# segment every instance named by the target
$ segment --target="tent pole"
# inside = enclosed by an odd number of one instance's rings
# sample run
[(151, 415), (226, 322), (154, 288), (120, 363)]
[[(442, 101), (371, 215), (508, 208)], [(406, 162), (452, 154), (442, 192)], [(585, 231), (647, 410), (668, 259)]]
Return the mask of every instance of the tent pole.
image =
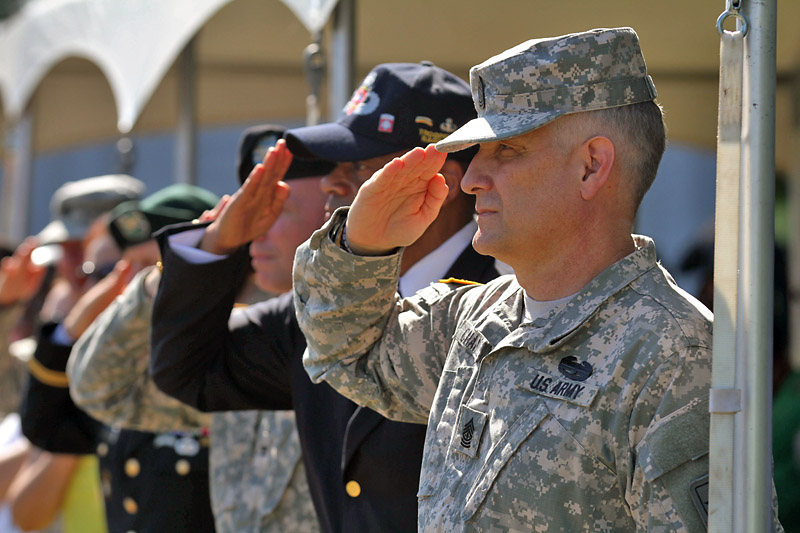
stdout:
[(331, 40), (328, 85), (329, 100), (328, 113), (330, 121), (335, 121), (352, 93), (355, 76), (356, 19), (356, 0), (339, 0), (334, 12)]
[(16, 244), (20, 243), (31, 231), (30, 224), (33, 151), (33, 114), (27, 109), (16, 121), (6, 123), (10, 128), (4, 134), (5, 166), (2, 187), (2, 234)]
[(178, 121), (176, 133), (175, 170), (175, 182), (197, 185), (196, 170), (196, 70), (195, 51), (196, 37), (192, 37), (178, 58)]
[[(800, 278), (800, 232), (794, 231), (789, 231), (787, 241), (787, 259), (788, 293), (789, 343), (788, 348), (789, 358), (792, 370), (800, 369), (800, 295)], [(792, 128), (793, 163), (788, 174), (787, 187), (788, 228), (800, 228), (800, 77), (796, 75), (791, 84), (791, 97), (793, 112)]]
[(735, 501), (737, 509), (744, 513), (741, 520), (736, 520), (737, 530), (758, 533), (772, 530), (771, 494), (772, 480), (771, 453), (772, 349), (773, 325), (775, 156), (776, 5), (775, 1), (742, 1), (743, 13), (750, 24), (750, 31), (745, 39), (744, 98), (742, 149), (743, 185), (741, 199), (741, 229), (739, 244), (741, 272), (739, 294), (741, 311), (737, 316), (741, 343), (737, 342), (741, 372), (737, 372), (737, 387), (743, 391), (743, 412), (738, 415), (735, 450), (735, 465), (741, 465), (737, 476)]

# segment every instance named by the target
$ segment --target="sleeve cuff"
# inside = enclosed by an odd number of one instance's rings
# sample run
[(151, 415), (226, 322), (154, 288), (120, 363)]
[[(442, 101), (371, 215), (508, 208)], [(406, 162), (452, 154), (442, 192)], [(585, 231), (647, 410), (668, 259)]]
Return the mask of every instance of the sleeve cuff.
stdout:
[(222, 260), (229, 256), (215, 254), (202, 250), (197, 247), (201, 241), (205, 231), (205, 227), (173, 234), (168, 236), (169, 243), (174, 253), (185, 261), (190, 264), (206, 264)]
[(75, 342), (75, 341), (67, 331), (63, 323), (59, 323), (55, 328), (50, 338), (50, 340), (54, 345), (71, 347)]

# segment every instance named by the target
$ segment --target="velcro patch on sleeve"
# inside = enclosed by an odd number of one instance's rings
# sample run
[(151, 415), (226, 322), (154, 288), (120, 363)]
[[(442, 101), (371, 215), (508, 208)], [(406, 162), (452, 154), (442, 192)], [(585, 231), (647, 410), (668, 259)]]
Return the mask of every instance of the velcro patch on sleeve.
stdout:
[(690, 493), (693, 501), (706, 527), (708, 524), (709, 495), (709, 474), (707, 474), (693, 481), (690, 486)]

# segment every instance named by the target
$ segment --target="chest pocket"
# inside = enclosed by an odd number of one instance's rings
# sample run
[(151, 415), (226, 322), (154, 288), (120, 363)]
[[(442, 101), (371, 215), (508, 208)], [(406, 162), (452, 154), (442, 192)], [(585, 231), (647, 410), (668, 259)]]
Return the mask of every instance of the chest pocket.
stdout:
[[(550, 415), (543, 401), (537, 400), (521, 415), (514, 422), (508, 429), (506, 436), (498, 441), (489, 451), (467, 496), (462, 515), (464, 521), (470, 520), (484, 501), (488, 492), (492, 487), (498, 475), (518, 449), (541, 424)], [(530, 499), (530, 495), (525, 495), (524, 499)]]

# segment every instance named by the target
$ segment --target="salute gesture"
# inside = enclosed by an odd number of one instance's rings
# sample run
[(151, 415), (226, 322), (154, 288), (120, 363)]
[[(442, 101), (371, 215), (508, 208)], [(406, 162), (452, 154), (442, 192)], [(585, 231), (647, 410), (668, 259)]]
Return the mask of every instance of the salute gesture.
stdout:
[(269, 149), (262, 163), (256, 165), (243, 185), (229, 198), (225, 197), (213, 211), (219, 211), (217, 218), (207, 229), (201, 243), (200, 248), (208, 252), (222, 255), (230, 253), (261, 235), (270, 229), (280, 215), (285, 201), (289, 194), (289, 188), (282, 180), (291, 163), (292, 156), (287, 148), (284, 140), (279, 140), (275, 146)]
[(424, 149), (418, 147), (391, 161), (373, 175), (360, 189), (350, 209), (346, 225), (346, 244), (352, 252), (359, 255), (384, 255), (396, 248), (414, 243), (435, 219), (448, 194), (448, 187), (443, 176), (438, 173), (444, 164), (447, 154), (438, 152), (432, 144)]
[(20, 302), (25, 303), (33, 297), (43, 281), (47, 269), (34, 263), (31, 256), (38, 243), (35, 237), (28, 237), (15, 251), (12, 256), (4, 258), (0, 264), (0, 306), (10, 305)]

